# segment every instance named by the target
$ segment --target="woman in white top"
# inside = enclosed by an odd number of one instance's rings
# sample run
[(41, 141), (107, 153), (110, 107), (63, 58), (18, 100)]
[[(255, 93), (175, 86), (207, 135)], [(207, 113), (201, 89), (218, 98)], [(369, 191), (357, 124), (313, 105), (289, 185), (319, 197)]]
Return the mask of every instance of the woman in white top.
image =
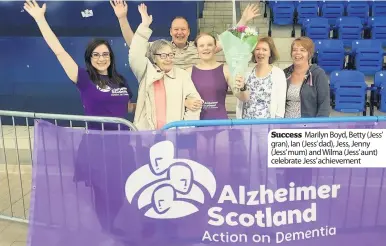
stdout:
[(278, 53), (273, 40), (271, 37), (265, 37), (260, 39), (253, 53), (253, 57), (252, 59), (256, 64), (248, 74), (247, 77), (245, 87), (241, 90), (245, 90), (243, 101), (238, 100), (236, 112), (237, 118), (247, 119), (266, 118), (284, 118), (286, 101), (286, 91), (287, 87), (286, 78), (283, 70), (273, 65), (274, 62), (278, 60)]

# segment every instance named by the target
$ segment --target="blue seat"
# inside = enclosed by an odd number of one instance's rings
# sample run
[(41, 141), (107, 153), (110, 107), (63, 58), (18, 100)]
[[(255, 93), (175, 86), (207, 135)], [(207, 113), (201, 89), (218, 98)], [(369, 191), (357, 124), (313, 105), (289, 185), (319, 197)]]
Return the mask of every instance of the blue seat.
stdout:
[(294, 19), (294, 13), (295, 7), (293, 3), (294, 2), (277, 2), (273, 5), (272, 9), (273, 13), (273, 23), (277, 25), (288, 25), (293, 23)]
[(335, 105), (334, 110), (339, 112), (346, 113), (358, 113), (362, 112), (365, 117), (366, 113), (366, 93), (367, 87), (365, 83), (355, 84), (345, 82), (336, 86), (335, 101)]
[(386, 112), (386, 71), (380, 71), (375, 74), (374, 79), (374, 83), (371, 87), (370, 111), (370, 116), (374, 115), (374, 107), (376, 106), (378, 110), (382, 112)]
[(344, 16), (344, 14), (345, 8), (343, 4), (338, 2), (332, 2), (328, 1), (328, 2), (322, 4), (321, 17), (327, 18), (329, 20), (329, 24), (332, 26), (336, 24), (336, 19), (340, 17)]
[(366, 24), (369, 16), (370, 8), (368, 3), (367, 2), (357, 1), (353, 1), (348, 3), (346, 8), (347, 14), (347, 16), (354, 17), (358, 17), (361, 19), (362, 23), (362, 24)]
[(332, 71), (341, 70), (345, 68), (345, 51), (344, 46), (342, 40), (325, 39), (323, 40), (319, 40), (315, 41), (315, 62), (327, 73), (331, 73)]
[(386, 16), (386, 1), (376, 1), (372, 3), (371, 12), (373, 17), (378, 17)]
[(334, 94), (333, 109), (336, 111), (346, 113), (358, 113), (362, 112), (365, 117), (366, 113), (366, 101), (367, 97), (366, 95), (367, 87), (364, 74), (358, 71), (346, 70), (339, 71), (334, 71), (330, 76), (330, 83), (333, 87)]
[(302, 35), (310, 38), (315, 41), (317, 40), (328, 39), (330, 38), (330, 26), (327, 18), (317, 17), (315, 18), (308, 18), (303, 21), (302, 30)]
[(383, 46), (386, 46), (386, 16), (379, 16), (377, 17), (371, 17), (368, 22), (368, 28), (370, 31), (370, 35), (371, 39), (381, 40)]
[(268, 4), (271, 9), (275, 4), (276, 3), (278, 2), (276, 1), (268, 1)]
[(378, 71), (382, 70), (383, 64), (384, 50), (383, 52), (382, 44), (380, 40), (362, 40), (352, 41), (352, 49), (350, 53), (350, 68), (356, 70), (363, 72), (366, 75), (373, 75)]
[(364, 30), (363, 26), (359, 17), (341, 17), (336, 20), (336, 24), (334, 28), (335, 36), (339, 39), (343, 41), (345, 47), (350, 47), (351, 49), (352, 41), (362, 39), (363, 35), (363, 30)]
[(302, 24), (305, 18), (306, 19), (318, 17), (319, 8), (317, 2), (307, 1), (304, 2), (301, 2), (297, 4), (296, 10), (297, 18), (297, 22), (298, 24)]
[(318, 1), (319, 6), (322, 7), (323, 7), (323, 5), (328, 4), (343, 5), (341, 6), (346, 7), (348, 3), (347, 1), (338, 1), (332, 0), (334, 1), (328, 0), (321, 0), (323, 1)]
[(292, 37), (296, 36), (295, 35), (295, 6), (293, 2), (281, 1), (277, 1), (273, 3), (272, 2), (271, 9), (271, 18), (270, 18), (268, 34), (270, 37), (272, 34), (271, 26), (272, 24), (281, 25), (291, 25), (293, 26), (291, 34)]

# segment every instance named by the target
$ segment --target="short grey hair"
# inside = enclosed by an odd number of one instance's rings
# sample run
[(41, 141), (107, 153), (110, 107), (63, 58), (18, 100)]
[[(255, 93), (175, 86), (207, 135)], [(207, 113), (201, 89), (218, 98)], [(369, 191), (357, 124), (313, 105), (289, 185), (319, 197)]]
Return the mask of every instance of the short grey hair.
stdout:
[(147, 57), (150, 61), (151, 63), (155, 64), (155, 56), (154, 54), (158, 53), (159, 50), (166, 46), (168, 46), (173, 49), (173, 47), (170, 41), (164, 39), (160, 39), (153, 42), (151, 46), (149, 48), (147, 52)]

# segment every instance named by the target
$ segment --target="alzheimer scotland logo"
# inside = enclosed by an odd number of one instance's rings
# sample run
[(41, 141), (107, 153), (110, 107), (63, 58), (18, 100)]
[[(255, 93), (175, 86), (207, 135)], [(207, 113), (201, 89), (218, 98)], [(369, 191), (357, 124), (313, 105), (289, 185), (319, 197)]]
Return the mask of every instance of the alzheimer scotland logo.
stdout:
[(150, 163), (143, 166), (138, 169), (127, 179), (125, 187), (126, 197), (131, 204), (137, 200), (138, 208), (146, 211), (144, 216), (157, 219), (172, 219), (184, 217), (193, 214), (199, 210), (196, 204), (204, 204), (205, 196), (204, 187), (213, 199), (216, 189), (216, 181), (214, 176), (208, 168), (194, 161), (186, 159), (175, 159), (175, 149), (172, 141), (163, 141), (153, 145), (150, 149)]

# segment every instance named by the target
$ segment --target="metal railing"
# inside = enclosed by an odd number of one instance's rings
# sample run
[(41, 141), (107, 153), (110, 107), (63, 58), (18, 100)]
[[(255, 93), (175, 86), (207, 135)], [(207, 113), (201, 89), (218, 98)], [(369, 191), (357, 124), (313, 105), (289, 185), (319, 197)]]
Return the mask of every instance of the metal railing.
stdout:
[(165, 130), (173, 128), (186, 127), (192, 127), (215, 126), (237, 126), (254, 125), (277, 124), (300, 124), (323, 123), (358, 122), (375, 122), (386, 121), (386, 116), (372, 116), (360, 117), (354, 116), (356, 117), (328, 117), (306, 118), (283, 118), (261, 119), (255, 119), (251, 120), (241, 119), (215, 120), (200, 120), (180, 121), (172, 122), (167, 124), (162, 128)]
[[(46, 119), (53, 120), (55, 125), (60, 125), (60, 121), (67, 121), (70, 128), (75, 126), (74, 121), (79, 121), (85, 124), (83, 128), (87, 129), (88, 122), (94, 121), (104, 123), (122, 124), (133, 130), (136, 130), (135, 126), (127, 120), (115, 118), (92, 117), (68, 115), (46, 114), (22, 112), (0, 111), (0, 131), (2, 138), (2, 150), (0, 153), (4, 157), (0, 161), (0, 197), (0, 219), (5, 219), (28, 223), (29, 199), (31, 188), (32, 157), (33, 145), (31, 142), (34, 137), (30, 130), (31, 124), (29, 123), (31, 119)], [(207, 126), (236, 126), (273, 125), (273, 127), (279, 127), (276, 125), (297, 125), (314, 127), (313, 123), (361, 123), (366, 126), (368, 125), (373, 126), (380, 122), (386, 122), (386, 117), (380, 116), (372, 116), (368, 117), (342, 117), (320, 118), (284, 119), (234, 120), (220, 120), (182, 121), (170, 123), (164, 126), (164, 130), (175, 128), (194, 126), (202, 127)], [(244, 162), (249, 163), (248, 158), (249, 154), (241, 148), (244, 143), (244, 139), (232, 139), (231, 141), (239, 151), (239, 155), (235, 155), (236, 159), (231, 161), (235, 163), (240, 163), (241, 158), (246, 158)], [(363, 169), (364, 186), (360, 188), (366, 193), (368, 182), (371, 178), (368, 174), (368, 169)], [(379, 190), (379, 194), (384, 191), (386, 182), (382, 182), (375, 187)], [(317, 181), (325, 177), (316, 169), (314, 174)], [(351, 183), (356, 178), (354, 173), (351, 171), (347, 174)], [(4, 117), (10, 117), (11, 124), (3, 125)], [(249, 173), (245, 168), (238, 166), (240, 173)], [(17, 118), (22, 118), (22, 126), (16, 124)], [(385, 178), (385, 169), (382, 169), (381, 180)], [(216, 140), (210, 142), (215, 146)], [(377, 207), (377, 213), (380, 211), (381, 207)], [(208, 151), (212, 150), (211, 146), (208, 146)], [(265, 166), (262, 162), (259, 166)], [(335, 171), (332, 175), (334, 180)]]
[(47, 120), (58, 126), (64, 126), (64, 127), (85, 129), (86, 131), (98, 128), (106, 131), (116, 127), (116, 130), (126, 130), (137, 131), (137, 128), (129, 121), (121, 118), (72, 115), (55, 114), (28, 112), (10, 111), (0, 110), (0, 137), (1, 135), (0, 150), (0, 219), (4, 219), (27, 223), (29, 210), (31, 187), (33, 156), (33, 138), (34, 140), (33, 129), (34, 121), (38, 119)]

